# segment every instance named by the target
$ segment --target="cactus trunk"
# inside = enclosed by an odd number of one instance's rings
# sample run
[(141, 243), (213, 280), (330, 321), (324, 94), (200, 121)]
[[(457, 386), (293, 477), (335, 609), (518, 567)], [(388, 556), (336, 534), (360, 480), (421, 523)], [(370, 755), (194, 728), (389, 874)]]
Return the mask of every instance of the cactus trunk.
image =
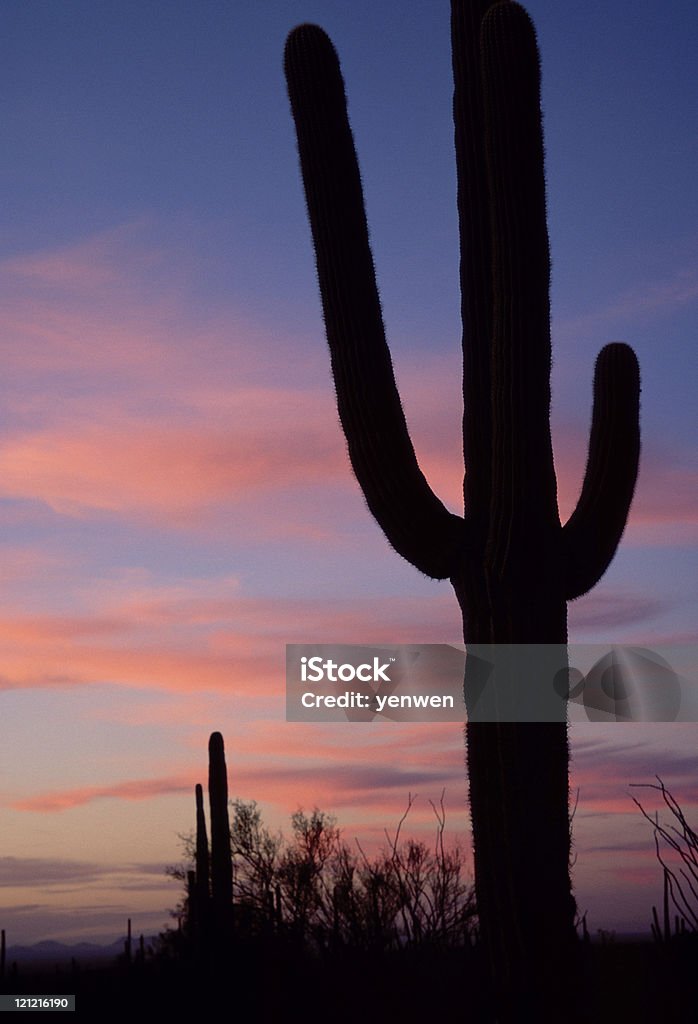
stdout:
[(230, 936), (232, 921), (233, 876), (228, 807), (228, 786), (223, 737), (218, 731), (210, 735), (209, 746), (209, 788), (211, 847), (211, 897), (214, 926), (220, 938), (225, 939)]
[[(524, 9), (509, 0), (452, 0), (452, 34), (463, 336), (464, 394), (463, 443), (466, 469), (463, 518), (450, 513), (432, 492), (419, 467), (407, 429), (384, 332), (359, 175), (338, 59), (327, 36), (317, 26), (301, 25), (290, 34), (286, 49), (286, 68), (339, 409), (352, 465), (371, 511), (393, 547), (428, 577), (451, 580), (462, 611), (465, 643), (554, 644), (564, 651), (567, 639), (567, 602), (591, 589), (607, 568), (623, 531), (634, 488), (639, 455), (639, 374), (633, 350), (622, 344), (607, 345), (597, 361), (591, 434), (585, 480), (576, 510), (564, 527), (559, 520), (550, 428), (549, 250), (546, 221), (539, 61), (534, 29)], [(504, 723), (470, 721), (466, 729), (478, 908), (500, 1020), (571, 1020), (571, 1008), (561, 1003), (574, 943), (574, 905), (569, 876), (568, 747), (566, 722)]]
[(209, 851), (204, 808), (203, 787), (198, 783), (195, 788), (196, 818), (195, 874), (195, 884), (194, 895), (199, 917), (204, 915), (208, 904), (210, 893), (210, 882)]

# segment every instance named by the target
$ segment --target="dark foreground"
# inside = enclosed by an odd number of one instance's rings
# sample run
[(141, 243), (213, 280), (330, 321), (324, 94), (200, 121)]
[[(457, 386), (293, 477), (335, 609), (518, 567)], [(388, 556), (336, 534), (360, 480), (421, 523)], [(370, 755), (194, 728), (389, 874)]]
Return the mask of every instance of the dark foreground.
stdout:
[[(0, 991), (15, 994), (75, 994), (77, 1011), (68, 1019), (94, 1021), (117, 1015), (142, 1019), (193, 1017), (219, 1006), (231, 1020), (243, 1013), (256, 1022), (283, 1020), (290, 1015), (308, 1022), (452, 1020), (456, 1007), (462, 1020), (485, 1023), (492, 1020), (490, 995), (484, 987), (484, 968), (476, 948), (465, 951), (424, 950), (376, 956), (365, 953), (314, 959), (277, 945), (235, 948), (222, 964), (198, 963), (179, 959), (149, 958), (143, 963), (90, 968), (68, 967), (41, 974), (22, 973), (4, 979)], [(569, 1007), (560, 1007), (560, 1023), (579, 1019), (579, 1010), (590, 1024), (657, 1024), (697, 1024), (698, 1015), (698, 945), (695, 936), (687, 936), (685, 942), (662, 946), (653, 943), (584, 945), (578, 989)]]

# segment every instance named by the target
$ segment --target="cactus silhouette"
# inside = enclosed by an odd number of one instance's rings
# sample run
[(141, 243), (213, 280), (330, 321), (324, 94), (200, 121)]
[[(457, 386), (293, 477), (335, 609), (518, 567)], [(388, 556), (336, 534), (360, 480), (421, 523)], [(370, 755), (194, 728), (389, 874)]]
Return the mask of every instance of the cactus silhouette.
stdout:
[(210, 889), (210, 881), (209, 850), (204, 807), (203, 787), (199, 784), (195, 785), (196, 821), (195, 860), (195, 870), (198, 899), (203, 905), (208, 898)]
[(205, 819), (203, 788), (199, 783), (195, 787), (196, 823), (195, 848), (195, 870), (187, 872), (188, 919), (187, 925), (196, 950), (223, 953), (232, 937), (233, 897), (233, 874), (228, 805), (228, 786), (223, 737), (219, 732), (211, 733), (209, 741), (209, 798), (211, 839), (210, 852)]
[[(347, 439), (351, 463), (371, 511), (395, 550), (430, 578), (451, 580), (462, 611), (465, 643), (567, 643), (567, 602), (587, 592), (603, 575), (622, 535), (634, 489), (639, 455), (639, 369), (632, 349), (621, 343), (605, 346), (596, 363), (591, 434), (584, 483), (575, 512), (563, 527), (558, 513), (550, 427), (550, 379), (549, 250), (546, 218), (539, 59), (534, 29), (525, 10), (512, 1), (453, 0), (451, 7), (463, 336), (464, 517), (450, 513), (430, 488), (419, 467), (405, 421), (384, 332), (357, 163), (338, 58), (328, 37), (315, 25), (300, 25), (288, 35), (285, 63), (341, 422)], [(554, 1003), (574, 942), (574, 907), (569, 876), (568, 744), (566, 722), (490, 723), (469, 721), (466, 731), (479, 921), (500, 1000), (500, 1019), (521, 1018), (523, 994), (547, 1018), (568, 1019)]]
[(218, 732), (213, 732), (209, 740), (209, 788), (211, 851), (210, 869), (212, 912), (214, 927), (220, 937), (223, 941), (230, 936), (232, 917), (233, 879), (228, 806), (228, 788), (223, 736)]
[(205, 816), (203, 787), (196, 783), (195, 790), (196, 822), (195, 845), (195, 870), (187, 873), (188, 907), (188, 928), (195, 947), (197, 951), (208, 941), (211, 929), (210, 869), (210, 856)]
[[(450, 513), (432, 491), (419, 466), (407, 429), (387, 346), (339, 60), (330, 40), (317, 26), (301, 25), (288, 36), (285, 63), (340, 415), (353, 469), (368, 505), (395, 550), (429, 577), (450, 580), (462, 609), (466, 644), (567, 643), (567, 602), (590, 590), (601, 579), (620, 541), (636, 480), (640, 450), (639, 410), (640, 376), (635, 353), (625, 344), (606, 345), (597, 360), (591, 437), (580, 498), (568, 522), (560, 524), (550, 425), (550, 262), (543, 163), (538, 50), (530, 18), (516, 2), (451, 0), (457, 204), (460, 225), (464, 376), (464, 517)], [(561, 999), (566, 966), (574, 941), (574, 907), (569, 878), (568, 740), (566, 722), (492, 723), (470, 721), (466, 726), (479, 922), (500, 1001), (500, 1019), (521, 1017), (523, 992), (544, 1017), (556, 1017), (555, 989)]]

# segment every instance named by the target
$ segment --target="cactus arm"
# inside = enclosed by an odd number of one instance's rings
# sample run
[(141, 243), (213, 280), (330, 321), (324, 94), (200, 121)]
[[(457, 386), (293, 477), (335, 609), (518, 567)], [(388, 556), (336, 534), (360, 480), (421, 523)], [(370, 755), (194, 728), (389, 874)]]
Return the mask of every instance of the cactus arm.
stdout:
[(622, 342), (604, 346), (598, 358), (595, 371), (593, 412), (587, 464), (583, 486), (576, 509), (562, 530), (563, 561), (565, 568), (566, 599), (571, 600), (589, 591), (601, 577), (612, 559), (625, 527), (637, 476), (640, 448), (639, 409), (640, 380), (638, 363), (633, 350)]
[(195, 855), (197, 896), (204, 902), (208, 899), (210, 880), (209, 851), (204, 808), (203, 787), (198, 783), (195, 788), (196, 816), (196, 840)]
[(290, 34), (285, 50), (285, 66), (311, 226), (339, 412), (353, 468), (370, 509), (392, 546), (418, 569), (433, 578), (448, 578), (455, 570), (456, 552), (463, 549), (464, 521), (448, 511), (431, 490), (418, 465), (401, 406), (385, 336), (369, 240), (359, 170), (347, 115), (345, 94), (338, 59), (328, 36), (315, 25), (301, 25)]

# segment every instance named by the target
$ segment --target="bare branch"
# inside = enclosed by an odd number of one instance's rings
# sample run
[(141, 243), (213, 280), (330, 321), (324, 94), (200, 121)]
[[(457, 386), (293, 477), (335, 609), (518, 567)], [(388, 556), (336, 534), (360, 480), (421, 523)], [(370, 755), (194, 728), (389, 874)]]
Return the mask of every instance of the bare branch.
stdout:
[[(677, 824), (665, 824), (660, 821), (658, 811), (651, 815), (636, 798), (631, 797), (643, 816), (653, 826), (656, 857), (664, 872), (665, 888), (665, 904), (668, 897), (678, 913), (677, 924), (677, 934), (687, 929), (698, 932), (698, 833), (689, 824), (678, 802), (660, 777), (656, 776), (658, 784), (630, 784), (635, 788), (648, 788), (660, 793), (665, 806)], [(671, 938), (671, 927), (665, 905), (664, 940)], [(653, 935), (661, 940), (662, 934), (654, 907)], [(672, 864), (665, 859), (667, 846), (678, 860)]]

